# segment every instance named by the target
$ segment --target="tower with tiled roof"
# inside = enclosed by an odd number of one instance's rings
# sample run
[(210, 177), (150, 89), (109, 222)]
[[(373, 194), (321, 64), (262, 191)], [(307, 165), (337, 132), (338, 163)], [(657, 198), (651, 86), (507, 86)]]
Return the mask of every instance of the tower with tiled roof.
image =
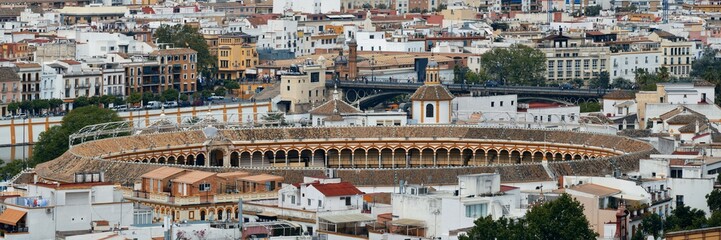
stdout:
[(432, 58), (431, 59), (426, 66), (426, 76), (424, 84), (416, 90), (410, 99), (412, 102), (412, 119), (418, 124), (449, 124), (451, 121), (452, 110), (451, 103), (454, 97), (446, 87), (441, 84), (440, 75), (440, 68), (438, 63)]

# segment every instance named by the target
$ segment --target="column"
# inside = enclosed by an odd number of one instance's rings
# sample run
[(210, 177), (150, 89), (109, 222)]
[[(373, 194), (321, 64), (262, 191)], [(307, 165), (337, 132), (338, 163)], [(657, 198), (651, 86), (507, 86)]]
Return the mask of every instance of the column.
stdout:
[(392, 157), (392, 168), (395, 168), (395, 151), (393, 148)]
[(450, 163), (450, 150), (448, 150), (447, 153), (447, 166), (448, 166), (452, 165)]
[(437, 153), (435, 149), (433, 151), (433, 166), (436, 167), (437, 167)]
[(288, 152), (284, 152), (285, 154), (284, 153), (285, 157), (285, 166), (289, 166), (289, 163), (288, 154), (289, 156)]
[(410, 155), (408, 150), (406, 150), (405, 155), (405, 167), (408, 168), (410, 167)]
[(368, 152), (366, 149), (365, 154), (365, 168), (369, 168), (368, 156)]
[(472, 157), (473, 166), (477, 166), (476, 157), (476, 152), (477, 151), (473, 150)]

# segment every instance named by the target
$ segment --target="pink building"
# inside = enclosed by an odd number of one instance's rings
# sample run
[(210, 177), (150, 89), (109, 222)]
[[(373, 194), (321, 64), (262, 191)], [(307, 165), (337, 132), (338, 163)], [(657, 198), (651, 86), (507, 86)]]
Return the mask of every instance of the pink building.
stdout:
[(20, 84), (20, 78), (17, 74), (14, 68), (10, 67), (0, 67), (0, 112), (3, 116), (10, 115), (10, 114), (7, 108), (9, 103), (16, 101), (20, 101), (21, 97)]

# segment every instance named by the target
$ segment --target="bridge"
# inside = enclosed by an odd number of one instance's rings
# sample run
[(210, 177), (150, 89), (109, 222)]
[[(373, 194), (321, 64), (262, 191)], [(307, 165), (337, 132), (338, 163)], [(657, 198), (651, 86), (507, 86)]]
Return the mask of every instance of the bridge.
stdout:
[[(516, 94), (519, 98), (528, 100), (532, 99), (573, 103), (577, 103), (593, 101), (597, 102), (600, 98), (611, 90), (607, 89), (561, 89), (557, 87), (512, 86), (506, 86), (488, 87), (484, 85), (454, 84), (444, 84), (453, 94), (460, 95), (468, 94), (472, 93), (483, 96), (493, 95)], [(347, 101), (352, 103), (359, 104), (361, 108), (371, 106), (399, 95), (412, 93), (422, 85), (422, 83), (375, 81), (328, 81), (325, 85), (331, 89), (335, 85), (342, 90)]]

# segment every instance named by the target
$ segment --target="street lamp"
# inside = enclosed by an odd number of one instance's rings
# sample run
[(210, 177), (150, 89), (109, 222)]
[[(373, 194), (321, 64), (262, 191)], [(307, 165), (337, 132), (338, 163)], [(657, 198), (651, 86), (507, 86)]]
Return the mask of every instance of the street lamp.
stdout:
[(371, 66), (372, 75), (371, 80), (374, 81), (375, 81), (374, 74), (374, 70), (376, 62), (374, 55), (372, 55), (371, 58), (370, 62)]

